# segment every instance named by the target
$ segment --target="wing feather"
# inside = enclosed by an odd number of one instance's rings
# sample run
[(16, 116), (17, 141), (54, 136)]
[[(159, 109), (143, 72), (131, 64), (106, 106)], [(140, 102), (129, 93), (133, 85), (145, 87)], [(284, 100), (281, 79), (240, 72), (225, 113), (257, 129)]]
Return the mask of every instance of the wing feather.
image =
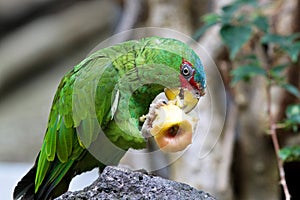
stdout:
[[(103, 122), (107, 122), (107, 119), (103, 119), (110, 111), (110, 104), (110, 100), (107, 96), (111, 95), (111, 92), (105, 90), (113, 90), (113, 86), (101, 88), (101, 84), (113, 83), (107, 77), (102, 79), (101, 77), (107, 76), (113, 72), (116, 73), (115, 69), (105, 70), (111, 68), (110, 60), (100, 55), (88, 58), (79, 64), (64, 77), (61, 82), (54, 98), (49, 118), (48, 126), (38, 161), (35, 183), (35, 191), (38, 191), (42, 183), (45, 189), (43, 181), (46, 181), (45, 185), (49, 184), (54, 187), (52, 180), (58, 183), (63, 177), (73, 162), (80, 159), (84, 149), (89, 147), (92, 142), (96, 139), (100, 129), (99, 122), (104, 126)], [(102, 97), (100, 99), (101, 105), (97, 114), (95, 106), (95, 95), (97, 90), (101, 90)], [(53, 161), (56, 165), (55, 169), (49, 170)]]

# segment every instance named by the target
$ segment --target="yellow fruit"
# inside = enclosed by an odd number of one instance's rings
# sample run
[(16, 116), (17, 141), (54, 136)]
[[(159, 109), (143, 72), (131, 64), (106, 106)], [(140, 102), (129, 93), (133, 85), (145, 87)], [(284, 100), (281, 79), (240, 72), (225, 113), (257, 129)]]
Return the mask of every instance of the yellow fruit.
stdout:
[[(176, 101), (176, 105), (183, 109), (185, 113), (187, 113), (194, 109), (196, 106), (199, 100), (199, 99), (197, 96), (187, 89), (181, 88), (175, 88), (169, 89), (171, 88), (165, 88), (164, 92), (167, 98), (172, 101)], [(183, 100), (180, 100), (181, 99)]]
[(193, 126), (194, 120), (190, 116), (186, 115), (184, 111), (176, 105), (172, 103), (167, 104), (160, 107), (155, 110), (155, 118), (152, 123), (152, 127), (150, 131), (151, 134), (154, 138), (157, 144), (162, 151), (169, 152), (175, 152), (183, 150), (190, 144), (192, 143)]

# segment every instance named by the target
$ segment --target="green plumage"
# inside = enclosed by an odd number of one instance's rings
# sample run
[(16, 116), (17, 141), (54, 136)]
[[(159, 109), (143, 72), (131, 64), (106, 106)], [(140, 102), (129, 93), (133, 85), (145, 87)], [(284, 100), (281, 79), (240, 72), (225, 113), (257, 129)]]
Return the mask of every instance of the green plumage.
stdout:
[[(152, 37), (136, 41), (130, 41), (103, 49), (97, 51), (85, 59), (64, 76), (55, 95), (43, 144), (35, 165), (29, 173), (18, 184), (14, 192), (14, 199), (23, 196), (23, 198), (48, 199), (54, 198), (67, 190), (69, 183), (74, 176), (95, 167), (103, 168), (107, 163), (101, 163), (90, 154), (87, 149), (94, 145), (95, 141), (102, 140), (98, 133), (102, 130), (110, 141), (120, 148), (127, 150), (131, 148), (139, 149), (145, 147), (145, 141), (140, 132), (140, 126), (139, 117), (148, 112), (149, 105), (158, 93), (162, 92), (165, 85), (180, 87), (179, 76), (179, 69), (183, 58), (196, 65), (201, 62), (196, 54), (185, 44), (176, 40), (156, 37)], [(178, 73), (170, 73), (170, 69)], [(202, 82), (205, 74), (202, 74)]]

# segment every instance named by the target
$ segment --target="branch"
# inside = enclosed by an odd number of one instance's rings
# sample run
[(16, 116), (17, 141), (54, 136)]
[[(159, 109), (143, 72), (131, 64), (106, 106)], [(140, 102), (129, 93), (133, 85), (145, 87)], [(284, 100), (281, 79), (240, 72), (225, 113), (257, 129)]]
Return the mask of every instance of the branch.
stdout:
[[(272, 99), (271, 92), (272, 85), (271, 78), (269, 74), (269, 73), (271, 69), (270, 58), (266, 51), (262, 48), (262, 45), (258, 42), (256, 42), (255, 45), (257, 54), (262, 63), (263, 68), (267, 71), (268, 81), (266, 89), (267, 105), (267, 113), (269, 120), (269, 128), (274, 148), (276, 155), (278, 167), (280, 178), (281, 178), (280, 183), (282, 185), (286, 200), (290, 200), (291, 198), (286, 181), (284, 168), (282, 159), (279, 156), (280, 147), (279, 144), (276, 129), (276, 125), (271, 108)], [(255, 40), (258, 41), (260, 40)]]

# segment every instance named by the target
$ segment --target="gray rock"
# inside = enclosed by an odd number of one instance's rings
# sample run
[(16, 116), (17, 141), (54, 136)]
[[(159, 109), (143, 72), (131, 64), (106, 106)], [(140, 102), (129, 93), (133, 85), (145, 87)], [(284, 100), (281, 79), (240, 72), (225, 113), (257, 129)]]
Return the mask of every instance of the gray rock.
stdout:
[(203, 200), (214, 200), (216, 199), (209, 194), (198, 190), (186, 184), (164, 179), (158, 176), (150, 175), (140, 172), (134, 172), (127, 169), (115, 167), (106, 167), (103, 172), (97, 180), (91, 185), (87, 187), (80, 191), (68, 192), (57, 198), (56, 200), (81, 200), (110, 199), (123, 199), (138, 200), (145, 199), (143, 200), (160, 199), (170, 199), (174, 200), (178, 199), (182, 200), (183, 199), (196, 200), (194, 199)]

